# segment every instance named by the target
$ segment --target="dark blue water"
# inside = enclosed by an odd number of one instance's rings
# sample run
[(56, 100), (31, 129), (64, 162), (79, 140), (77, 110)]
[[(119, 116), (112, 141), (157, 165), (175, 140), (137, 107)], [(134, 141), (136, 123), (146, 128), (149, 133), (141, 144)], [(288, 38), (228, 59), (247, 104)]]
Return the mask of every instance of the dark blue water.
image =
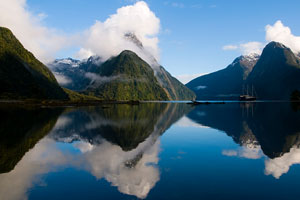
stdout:
[(72, 108), (26, 108), (0, 108), (1, 119), (0, 138), (0, 200), (31, 199), (35, 200), (46, 199), (185, 199), (300, 199), (300, 113), (299, 106), (286, 103), (259, 103), (248, 104), (230, 103), (193, 106), (182, 103), (150, 103), (133, 106), (125, 105), (111, 105), (96, 107)]

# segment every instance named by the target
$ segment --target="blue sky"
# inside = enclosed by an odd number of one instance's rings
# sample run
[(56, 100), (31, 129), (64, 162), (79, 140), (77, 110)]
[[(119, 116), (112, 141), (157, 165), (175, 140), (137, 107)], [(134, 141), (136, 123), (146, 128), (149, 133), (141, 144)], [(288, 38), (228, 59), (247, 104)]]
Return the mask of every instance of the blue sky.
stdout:
[[(300, 27), (299, 23), (300, 15), (300, 1), (294, 0), (242, 0), (191, 0), (185, 1), (179, 0), (175, 1), (169, 0), (149, 0), (145, 1), (151, 10), (160, 20), (160, 31), (158, 35), (160, 52), (160, 63), (172, 74), (176, 76), (185, 75), (202, 74), (222, 69), (232, 62), (234, 58), (242, 54), (243, 50), (239, 46), (246, 43), (255, 41), (265, 45), (267, 42), (265, 29), (266, 25), (274, 25), (279, 19), (284, 26), (291, 29), (293, 36), (300, 35)], [(62, 0), (58, 1), (42, 0), (27, 0), (27, 4), (26, 8), (34, 15), (38, 15), (43, 19), (41, 23), (47, 27), (54, 28), (60, 32), (71, 35), (88, 29), (95, 24), (96, 20), (103, 22), (111, 15), (116, 13), (117, 9), (127, 5), (132, 5), (136, 1), (126, 0)], [(72, 57), (78, 49), (74, 47), (57, 52), (57, 57)], [(233, 50), (224, 50), (225, 45), (231, 45)]]

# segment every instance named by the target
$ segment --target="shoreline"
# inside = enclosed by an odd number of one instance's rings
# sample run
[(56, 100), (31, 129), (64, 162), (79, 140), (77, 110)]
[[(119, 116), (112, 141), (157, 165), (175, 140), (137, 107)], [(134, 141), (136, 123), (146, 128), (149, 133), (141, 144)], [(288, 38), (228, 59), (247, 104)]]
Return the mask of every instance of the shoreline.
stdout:
[(110, 105), (117, 104), (138, 105), (144, 103), (183, 103), (194, 106), (199, 105), (223, 104), (232, 103), (238, 103), (242, 104), (253, 103), (285, 103), (300, 104), (300, 101), (280, 101), (276, 100), (270, 101), (271, 100), (261, 101), (216, 101), (212, 100), (202, 101), (202, 100), (191, 102), (193, 101), (152, 101), (126, 100), (122, 101), (116, 100), (86, 100), (78, 101), (58, 100), (0, 100), (0, 105), (1, 107), (6, 106), (17, 106), (40, 107), (72, 107), (95, 106)]

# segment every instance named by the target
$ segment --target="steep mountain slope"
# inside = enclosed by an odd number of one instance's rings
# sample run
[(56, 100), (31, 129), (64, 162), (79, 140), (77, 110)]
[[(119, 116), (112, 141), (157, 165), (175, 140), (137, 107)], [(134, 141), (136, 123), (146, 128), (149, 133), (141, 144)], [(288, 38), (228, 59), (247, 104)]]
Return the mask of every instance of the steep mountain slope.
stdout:
[(116, 57), (110, 59), (104, 63), (99, 67), (91, 70), (93, 80), (88, 87), (86, 91), (87, 94), (94, 95), (104, 99), (129, 100), (168, 100), (168, 96), (158, 82), (154, 75), (154, 72), (150, 66), (133, 52), (126, 50)]
[(255, 66), (247, 79), (247, 83), (253, 85), (257, 93), (258, 99), (283, 100), (289, 100), (292, 93), (296, 89), (300, 90), (300, 61), (289, 48), (280, 43), (276, 42), (271, 42), (265, 47), (259, 60)]
[(164, 67), (160, 65), (151, 53), (148, 52), (144, 47), (142, 42), (138, 39), (134, 33), (126, 33), (124, 37), (129, 41), (136, 45), (143, 55), (149, 59), (146, 59), (152, 61), (149, 63), (152, 67), (155, 72), (155, 75), (159, 82), (159, 83), (164, 89), (167, 94), (169, 99), (172, 100), (188, 100), (195, 99), (195, 94), (188, 88), (169, 73)]
[(51, 71), (34, 57), (33, 54), (26, 50), (9, 29), (0, 27), (0, 98), (3, 99), (67, 99), (68, 96), (58, 84), (54, 76)]
[[(101, 58), (97, 56), (93, 56), (86, 60), (78, 61), (70, 58), (66, 59), (56, 60), (48, 65), (54, 73), (58, 80), (61, 85), (69, 89), (77, 91), (85, 91), (88, 87), (91, 91), (91, 87), (95, 87), (95, 80), (100, 86), (99, 82), (105, 82), (107, 83), (116, 78), (117, 77), (108, 77), (106, 76), (99, 79), (95, 74), (97, 68), (101, 68), (103, 63), (101, 62)], [(154, 70), (154, 74), (159, 84), (163, 89), (167, 96), (167, 98), (162, 98), (165, 100), (189, 100), (195, 98), (195, 94), (189, 89), (175, 78), (162, 67), (158, 63), (152, 55), (145, 50), (143, 45), (134, 34), (128, 33), (124, 35), (125, 39), (133, 43), (137, 47), (139, 52), (150, 62), (152, 70)], [(121, 77), (125, 78), (126, 74)], [(133, 87), (131, 91), (135, 90)]]
[(197, 96), (197, 99), (237, 99), (240, 94), (242, 93), (242, 89), (246, 79), (256, 63), (260, 55), (254, 54), (247, 56), (241, 56), (235, 59), (232, 64), (231, 64), (226, 68), (222, 70), (205, 75), (204, 75), (193, 80), (186, 84), (186, 86), (195, 92)]
[(163, 87), (167, 94), (170, 100), (193, 100), (197, 97), (196, 96), (193, 91), (188, 88), (183, 84), (175, 78), (161, 66), (159, 66), (159, 69), (155, 71), (156, 73), (156, 77), (158, 80), (161, 86)]

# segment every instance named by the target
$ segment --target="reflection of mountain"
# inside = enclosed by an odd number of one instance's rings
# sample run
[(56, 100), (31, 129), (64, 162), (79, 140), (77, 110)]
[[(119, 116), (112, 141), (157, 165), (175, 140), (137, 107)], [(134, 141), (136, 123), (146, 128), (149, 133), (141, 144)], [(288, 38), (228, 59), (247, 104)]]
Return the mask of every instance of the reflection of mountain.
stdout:
[(175, 122), (192, 109), (190, 106), (185, 104), (174, 104), (148, 103), (134, 106), (126, 105), (112, 105), (108, 108), (94, 107), (71, 110), (67, 112), (59, 118), (58, 122), (62, 121), (64, 125), (59, 128), (55, 128), (50, 137), (57, 141), (72, 142), (74, 146), (81, 151), (81, 155), (76, 158), (78, 164), (98, 179), (104, 178), (114, 186), (122, 193), (135, 196), (139, 198), (145, 198), (159, 179), (159, 172), (157, 167), (155, 166), (158, 162), (158, 156), (160, 143), (158, 138), (162, 134)]
[(188, 117), (197, 123), (224, 131), (230, 136), (232, 137), (235, 142), (245, 146), (249, 145), (256, 146), (260, 145), (263, 152), (270, 158), (278, 157), (290, 151), (293, 146), (300, 144), (300, 140), (299, 136), (300, 130), (300, 113), (293, 111), (288, 103), (257, 103), (255, 104), (237, 104), (213, 105), (198, 107), (188, 114)]
[(59, 109), (34, 109), (12, 108), (5, 109), (0, 107), (0, 119), (1, 123), (0, 130), (0, 173), (11, 171), (24, 155), (28, 151), (35, 146), (36, 143), (42, 138), (49, 133), (50, 130), (52, 129), (56, 122), (57, 118), (62, 111)]
[[(12, 117), (28, 119), (27, 126), (34, 124), (33, 128), (28, 128), (34, 132), (42, 133), (37, 140), (44, 136), (48, 131), (52, 129), (51, 133), (34, 146), (35, 142), (32, 145), (33, 149), (26, 153), (18, 163), (14, 169), (8, 173), (0, 174), (0, 199), (26, 199), (28, 192), (42, 177), (42, 175), (64, 169), (64, 167), (73, 167), (77, 169), (87, 171), (98, 179), (104, 179), (113, 186), (117, 187), (122, 194), (133, 195), (139, 198), (146, 198), (148, 194), (160, 178), (160, 174), (157, 166), (159, 159), (158, 155), (160, 150), (160, 145), (159, 136), (165, 132), (170, 126), (185, 114), (190, 111), (191, 107), (185, 104), (165, 104), (157, 103), (153, 104), (149, 103), (135, 106), (123, 105), (112, 105), (108, 108), (95, 107), (79, 108), (67, 110), (56, 120), (54, 110), (48, 109), (44, 111), (50, 116), (54, 116), (50, 120), (44, 117), (42, 110), (35, 112), (31, 115), (24, 111), (19, 113), (18, 117), (9, 114), (8, 119)], [(15, 128), (16, 123), (21, 126), (23, 124), (15, 122), (14, 124), (7, 124), (7, 129), (11, 129)], [(68, 149), (72, 148), (72, 151), (66, 151), (63, 145), (68, 146)], [(16, 189), (12, 191), (8, 189), (12, 187)], [(22, 141), (17, 143), (22, 147)], [(58, 146), (56, 141), (60, 141)]]
[(68, 123), (60, 129), (59, 129), (51, 136), (57, 140), (62, 141), (71, 142), (75, 140), (83, 140), (88, 141), (92, 144), (100, 143), (102, 138), (120, 146), (123, 150), (128, 151), (134, 149), (150, 135), (154, 133), (158, 136), (170, 127), (173, 123), (190, 110), (190, 106), (183, 104), (174, 104), (148, 103), (134, 106), (126, 105), (112, 105), (106, 108), (98, 107), (91, 107), (87, 109), (79, 109), (71, 110), (61, 117), (63, 119), (67, 119), (71, 122)]

